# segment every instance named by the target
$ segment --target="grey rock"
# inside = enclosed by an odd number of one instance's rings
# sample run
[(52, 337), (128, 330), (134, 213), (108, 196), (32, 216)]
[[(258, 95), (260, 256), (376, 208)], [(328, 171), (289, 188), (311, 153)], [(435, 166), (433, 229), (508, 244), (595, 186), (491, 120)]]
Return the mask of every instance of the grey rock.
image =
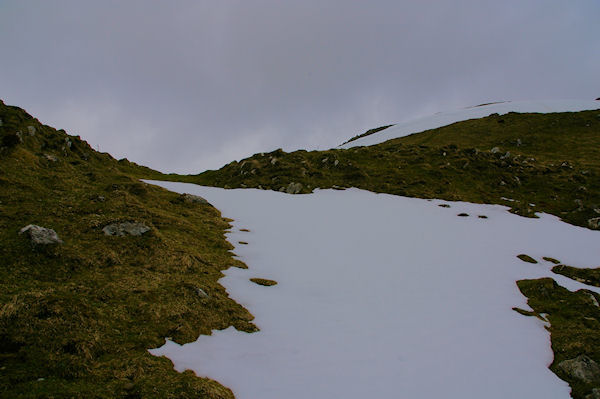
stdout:
[(17, 130), (16, 135), (18, 138), (20, 143), (23, 143), (23, 136), (21, 131), (18, 131)]
[(205, 291), (200, 288), (196, 287), (196, 291), (199, 297), (203, 298), (204, 299), (208, 298), (209, 296)]
[(291, 194), (297, 194), (301, 192), (302, 188), (303, 187), (301, 183), (295, 183), (293, 182), (289, 184), (285, 191), (286, 193)]
[(273, 166), (274, 165), (278, 162), (278, 159), (276, 158), (271, 158), (270, 162)]
[(72, 144), (72, 143), (69, 137), (65, 137), (65, 143), (68, 148), (71, 148)]
[(184, 202), (189, 203), (208, 204), (208, 201), (203, 198), (199, 196), (190, 194), (185, 192), (182, 196)]
[(62, 241), (54, 230), (36, 225), (31, 224), (26, 226), (19, 231), (19, 234), (26, 234), (30, 239), (33, 244), (38, 245), (49, 245), (60, 244), (64, 242)]
[(44, 154), (45, 159), (52, 162), (57, 162), (57, 158), (55, 156), (48, 154)]
[(28, 132), (30, 136), (34, 136), (36, 132), (36, 130), (34, 126), (27, 126)]
[(588, 220), (588, 225), (590, 229), (594, 229), (596, 230), (600, 229), (600, 217), (596, 217), (598, 218), (592, 218)]
[(136, 236), (140, 236), (151, 230), (149, 227), (142, 223), (138, 222), (125, 222), (121, 223), (116, 223), (105, 226), (102, 230), (106, 235), (115, 236), (124, 236), (129, 235)]
[(585, 355), (580, 355), (573, 359), (565, 360), (559, 363), (558, 368), (565, 373), (570, 376), (589, 384), (600, 380), (600, 366), (592, 359)]
[(339, 160), (336, 159), (334, 162), (334, 166), (337, 166), (339, 164)]
[(500, 151), (499, 147), (494, 147), (489, 151), (494, 154), (501, 152)]

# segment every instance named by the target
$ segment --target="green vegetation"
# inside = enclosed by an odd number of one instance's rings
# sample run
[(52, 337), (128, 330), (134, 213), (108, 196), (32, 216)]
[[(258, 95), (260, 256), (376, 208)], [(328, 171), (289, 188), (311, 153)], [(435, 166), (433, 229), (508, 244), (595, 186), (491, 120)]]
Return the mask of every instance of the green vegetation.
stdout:
[(250, 278), (250, 282), (251, 281), (259, 285), (266, 286), (272, 286), (277, 284), (277, 282), (273, 280), (264, 279), (260, 278)]
[(600, 268), (576, 268), (571, 266), (563, 265), (557, 265), (552, 268), (552, 272), (563, 275), (579, 282), (589, 285), (600, 287)]
[(533, 258), (525, 254), (524, 254), (517, 255), (517, 259), (518, 258), (524, 262), (535, 264), (539, 263)]
[(534, 216), (535, 212), (545, 212), (558, 216), (569, 223), (587, 227), (589, 219), (597, 217), (600, 210), (600, 110), (574, 113), (491, 115), (485, 118), (460, 122), (444, 127), (388, 141), (374, 146), (309, 152), (303, 150), (287, 153), (281, 150), (257, 154), (240, 162), (235, 161), (218, 170), (185, 176), (171, 175), (158, 178), (229, 188), (249, 187), (292, 192), (308, 193), (317, 188), (337, 188), (356, 187), (372, 191), (422, 198), (435, 198), (511, 206), (513, 213), (525, 216)]
[(535, 312), (529, 312), (518, 309), (519, 313), (526, 315), (533, 315), (550, 322), (548, 329), (551, 335), (552, 348), (554, 353), (554, 359), (549, 368), (562, 379), (568, 382), (572, 389), (572, 397), (576, 399), (584, 399), (591, 393), (592, 389), (599, 387), (600, 379), (593, 382), (586, 382), (570, 373), (560, 366), (562, 361), (574, 359), (583, 354), (600, 365), (600, 309), (597, 304), (600, 299), (600, 295), (588, 290), (580, 290), (576, 292), (572, 292), (560, 286), (554, 280), (547, 278), (534, 280), (522, 280), (517, 282), (519, 289), (528, 299), (528, 304)]
[[(186, 202), (182, 196), (140, 182), (131, 175), (152, 177), (160, 174), (124, 160), (116, 161), (107, 154), (97, 153), (79, 138), (43, 125), (19, 108), (6, 106), (0, 101), (0, 249), (2, 256), (0, 267), (0, 398), (93, 398), (232, 398), (230, 390), (211, 380), (197, 377), (191, 372), (177, 373), (168, 359), (151, 356), (147, 350), (162, 345), (168, 336), (180, 344), (193, 341), (201, 334), (233, 326), (242, 331), (255, 331), (251, 314), (231, 299), (216, 281), (224, 275), (220, 272), (231, 266), (246, 267), (231, 256), (232, 246), (225, 240), (224, 233), (230, 226), (211, 205)], [(17, 233), (29, 223), (54, 229), (65, 243), (53, 246), (33, 246), (26, 236)], [(152, 229), (142, 236), (109, 237), (101, 231), (108, 223), (138, 220)]]

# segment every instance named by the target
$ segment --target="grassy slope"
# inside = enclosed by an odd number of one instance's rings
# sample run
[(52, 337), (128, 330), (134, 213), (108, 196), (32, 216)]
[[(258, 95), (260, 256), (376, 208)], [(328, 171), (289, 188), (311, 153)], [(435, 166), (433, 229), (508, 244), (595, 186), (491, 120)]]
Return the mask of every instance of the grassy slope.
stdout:
[[(233, 162), (216, 171), (209, 171), (193, 176), (169, 176), (170, 179), (224, 187), (256, 187), (275, 190), (285, 189), (291, 182), (302, 183), (302, 192), (311, 192), (314, 188), (357, 187), (372, 191), (424, 198), (436, 198), (484, 203), (511, 205), (515, 213), (527, 216), (538, 210), (553, 214), (574, 225), (587, 226), (587, 219), (599, 216), (594, 210), (600, 208), (600, 111), (586, 111), (578, 113), (492, 115), (485, 118), (466, 121), (368, 147), (358, 147), (344, 150), (284, 152), (280, 150), (270, 153), (257, 154), (240, 162)], [(497, 146), (501, 150), (495, 154), (489, 150)], [(502, 197), (516, 199), (507, 203)]]
[(600, 295), (588, 290), (580, 290), (572, 292), (558, 285), (553, 279), (545, 278), (534, 280), (522, 280), (517, 282), (519, 289), (528, 299), (528, 303), (534, 310), (533, 314), (550, 322), (551, 343), (555, 358), (549, 368), (572, 387), (572, 398), (583, 399), (590, 394), (593, 388), (598, 388), (599, 381), (590, 384), (568, 375), (563, 372), (557, 365), (562, 361), (575, 358), (583, 353), (600, 365), (600, 310), (594, 302), (600, 301)]
[[(198, 378), (190, 372), (177, 373), (168, 359), (152, 357), (146, 349), (160, 346), (168, 336), (180, 343), (189, 342), (204, 334), (233, 325), (240, 330), (253, 331), (252, 315), (231, 299), (217, 281), (229, 265), (245, 266), (231, 257), (231, 245), (223, 238), (229, 223), (210, 205), (185, 203), (179, 195), (141, 183), (129, 175), (153, 176), (157, 173), (94, 151), (83, 141), (41, 124), (23, 111), (0, 103), (0, 254), (0, 398), (64, 397), (148, 397), (231, 398), (231, 392), (214, 381)], [(57, 230), (64, 244), (49, 248), (35, 248), (18, 231), (30, 222)], [(145, 222), (153, 230), (140, 237), (109, 237), (101, 232), (102, 227), (112, 222), (130, 220)], [(202, 300), (195, 288), (203, 289), (210, 297)], [(35, 129), (35, 135), (29, 135), (29, 125)], [(22, 144), (15, 133), (21, 131)], [(57, 158), (53, 162), (46, 155)]]

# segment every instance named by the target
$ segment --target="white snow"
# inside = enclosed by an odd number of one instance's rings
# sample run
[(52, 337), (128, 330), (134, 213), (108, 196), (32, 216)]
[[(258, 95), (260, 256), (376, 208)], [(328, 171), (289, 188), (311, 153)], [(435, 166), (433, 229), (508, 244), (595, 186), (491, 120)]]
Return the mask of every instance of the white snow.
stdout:
[[(249, 267), (248, 271), (231, 267), (221, 281), (231, 296), (252, 312), (260, 332), (249, 334), (230, 328), (182, 346), (169, 341), (162, 347), (150, 351), (153, 355), (170, 357), (178, 371), (190, 369), (230, 387), (238, 399), (323, 398), (569, 398), (569, 387), (546, 367), (553, 361), (548, 334), (541, 319), (519, 315), (512, 307), (528, 308), (515, 283), (519, 279), (551, 276), (569, 289), (592, 288), (550, 272), (551, 264), (540, 259), (546, 255), (577, 267), (593, 267), (600, 258), (599, 232), (568, 225), (549, 215), (541, 214), (539, 219), (529, 219), (510, 214), (504, 206), (448, 202), (450, 209), (437, 206), (442, 202), (371, 193), (357, 189), (318, 191), (309, 195), (293, 195), (252, 189), (226, 190), (179, 183), (150, 182), (180, 193), (185, 192), (202, 196), (235, 222), (227, 240), (236, 246), (235, 252)], [(247, 280), (253, 277), (275, 279), (279, 285), (263, 288)], [(525, 263), (515, 256), (522, 253), (535, 257), (540, 264)], [(456, 216), (465, 211), (470, 217)], [(249, 245), (236, 245), (243, 240)]]
[(379, 132), (356, 140), (338, 147), (339, 148), (349, 148), (359, 146), (367, 146), (377, 144), (394, 138), (401, 137), (452, 124), (456, 122), (488, 116), (493, 113), (504, 114), (511, 112), (530, 113), (573, 112), (579, 111), (600, 109), (600, 101), (588, 100), (555, 100), (553, 101), (510, 101), (480, 106), (466, 108), (449, 112), (443, 112), (401, 123)]

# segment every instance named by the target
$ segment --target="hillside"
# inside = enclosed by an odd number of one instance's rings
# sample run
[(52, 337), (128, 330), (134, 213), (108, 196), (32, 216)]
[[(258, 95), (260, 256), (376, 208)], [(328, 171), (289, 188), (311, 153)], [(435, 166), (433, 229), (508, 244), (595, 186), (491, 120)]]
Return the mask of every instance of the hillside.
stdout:
[[(0, 397), (15, 398), (62, 397), (144, 398), (149, 397), (232, 398), (232, 391), (209, 378), (199, 378), (189, 371), (177, 373), (168, 359), (152, 356), (147, 350), (172, 341), (181, 345), (230, 327), (247, 332), (257, 331), (253, 315), (232, 299), (219, 281), (229, 266), (246, 267), (231, 251), (235, 247), (224, 238), (232, 222), (201, 198), (169, 191), (138, 181), (144, 179), (181, 181), (227, 188), (253, 187), (296, 194), (313, 192), (317, 188), (362, 188), (376, 193), (510, 206), (515, 214), (533, 217), (535, 212), (548, 212), (576, 226), (593, 227), (600, 208), (600, 110), (572, 113), (495, 115), (461, 122), (370, 146), (330, 150), (262, 153), (194, 176), (168, 175), (93, 150), (84, 140), (43, 124), (19, 108), (0, 104), (0, 248), (2, 252), (0, 295)], [(600, 316), (594, 302), (600, 296), (584, 289), (572, 293), (548, 278), (519, 280), (519, 288), (528, 298), (532, 311), (517, 309), (520, 313), (550, 321), (555, 361), (550, 368), (572, 386), (574, 398), (586, 398), (594, 384), (580, 382), (557, 365), (582, 354), (599, 363), (597, 324)], [(598, 269), (582, 269), (579, 261), (579, 268), (559, 265), (552, 269), (554, 279), (569, 277), (589, 285), (597, 284)], [(23, 228), (32, 224), (55, 230), (62, 243), (34, 244)], [(283, 215), (268, 232), (277, 236), (290, 229)], [(456, 224), (454, 210), (431, 203), (434, 212), (450, 211), (446, 218)], [(292, 247), (276, 261), (281, 262), (303, 243), (292, 240)], [(395, 128), (389, 127), (355, 139), (353, 143)], [(546, 245), (546, 253), (534, 254), (537, 259), (554, 255)], [(469, 223), (486, 223), (486, 219), (469, 218)], [(264, 282), (273, 275), (252, 275)], [(319, 277), (319, 263), (309, 281)], [(595, 267), (585, 255), (586, 267)], [(573, 252), (565, 261), (578, 258)]]
[[(146, 349), (161, 345), (167, 336), (180, 343), (195, 341), (197, 335), (232, 326), (244, 331), (255, 331), (251, 314), (231, 299), (217, 281), (222, 275), (221, 271), (233, 265), (245, 267), (241, 262), (232, 258), (231, 246), (223, 236), (229, 225), (212, 205), (139, 182), (132, 174), (153, 175), (157, 173), (124, 160), (118, 161), (107, 154), (94, 151), (85, 141), (40, 123), (21, 109), (0, 103), (0, 254), (0, 398), (75, 397), (87, 398), (148, 397), (179, 398), (231, 398), (231, 392), (216, 382), (198, 378), (191, 373), (176, 373), (168, 360), (151, 356)], [(30, 224), (54, 229), (63, 244), (33, 244), (20, 230)], [(108, 225), (136, 221), (150, 229), (139, 236), (108, 236), (102, 230)]]
[(365, 147), (308, 152), (303, 150), (287, 153), (280, 150), (268, 153), (260, 153), (239, 162), (235, 161), (216, 171), (208, 171), (192, 176), (170, 176), (168, 179), (228, 188), (250, 187), (297, 193), (308, 193), (317, 188), (340, 188), (355, 187), (377, 192), (422, 198), (434, 198), (511, 206), (514, 212), (524, 216), (533, 216), (535, 212), (545, 212), (555, 215), (572, 224), (589, 227), (589, 220), (600, 216), (596, 210), (600, 207), (600, 110), (571, 113), (528, 114), (510, 113), (502, 116), (495, 114), (483, 118), (458, 122), (451, 125)]

